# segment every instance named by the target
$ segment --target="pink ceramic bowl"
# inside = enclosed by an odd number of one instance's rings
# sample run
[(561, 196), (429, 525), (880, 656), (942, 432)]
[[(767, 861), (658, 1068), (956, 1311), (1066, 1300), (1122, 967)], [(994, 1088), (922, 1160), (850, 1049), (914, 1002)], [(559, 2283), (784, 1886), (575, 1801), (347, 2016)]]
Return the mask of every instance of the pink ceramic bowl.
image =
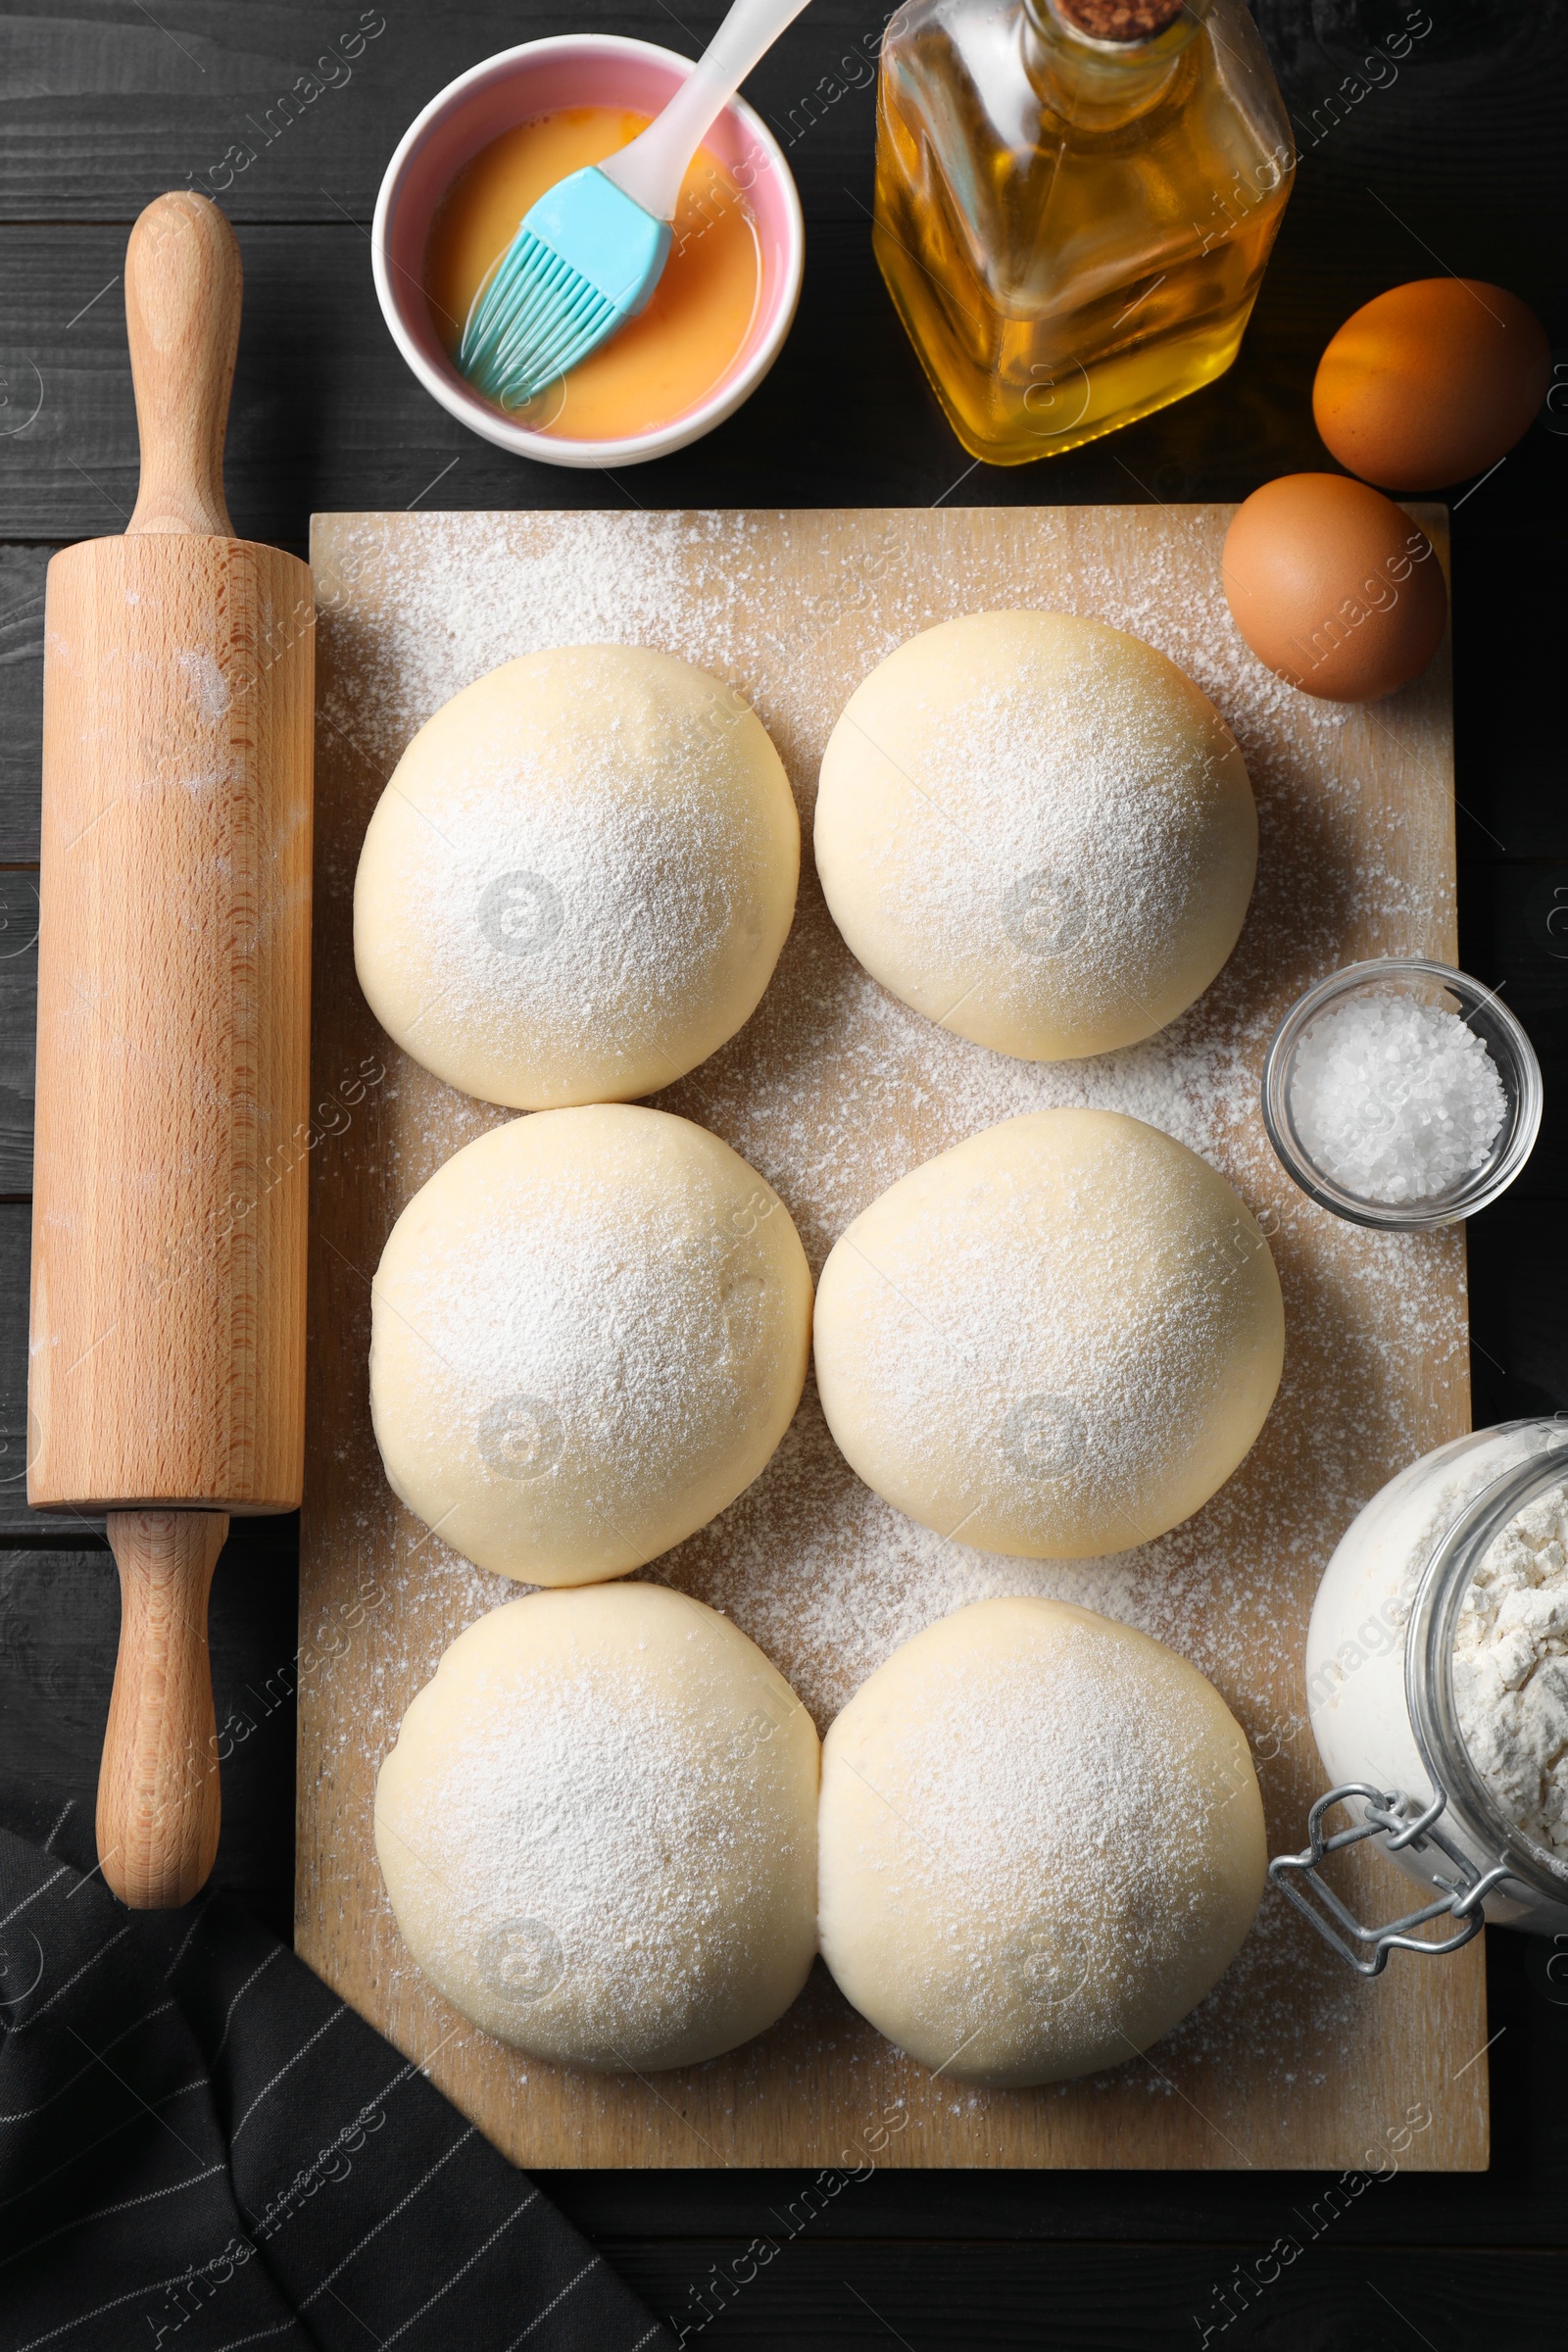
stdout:
[(794, 181), (778, 144), (750, 106), (736, 98), (716, 121), (705, 143), (728, 169), (754, 208), (760, 255), (760, 296), (746, 344), (731, 369), (707, 398), (671, 421), (645, 433), (610, 441), (559, 438), (509, 419), (472, 392), (448, 356), (435, 330), (423, 289), (422, 263), (433, 213), (458, 172), (485, 143), (529, 117), (565, 105), (605, 104), (657, 113), (691, 70), (690, 61), (662, 47), (619, 35), (570, 34), (528, 42), (485, 60), (443, 89), (409, 127), (388, 167), (378, 194), (371, 238), (374, 280), (383, 315), (399, 350), (426, 390), (461, 422), (498, 446), (548, 464), (572, 466), (612, 466), (658, 458), (697, 440), (737, 410), (766, 373), (788, 333), (798, 302), (804, 264), (804, 224)]

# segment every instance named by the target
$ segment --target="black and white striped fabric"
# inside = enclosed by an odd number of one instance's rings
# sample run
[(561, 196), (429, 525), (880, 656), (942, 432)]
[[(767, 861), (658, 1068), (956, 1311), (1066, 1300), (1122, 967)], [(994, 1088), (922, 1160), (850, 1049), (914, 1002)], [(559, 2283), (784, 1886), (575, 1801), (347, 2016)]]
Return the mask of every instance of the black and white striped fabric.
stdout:
[(0, 2352), (228, 2351), (270, 2344), (343, 2352), (462, 2345), (466, 2352), (670, 2352), (671, 2339), (560, 2214), (409, 2064), (236, 1905), (210, 1895), (180, 1914), (130, 1914), (67, 1858), (91, 1831), (68, 1811), (38, 1845), (0, 1828)]

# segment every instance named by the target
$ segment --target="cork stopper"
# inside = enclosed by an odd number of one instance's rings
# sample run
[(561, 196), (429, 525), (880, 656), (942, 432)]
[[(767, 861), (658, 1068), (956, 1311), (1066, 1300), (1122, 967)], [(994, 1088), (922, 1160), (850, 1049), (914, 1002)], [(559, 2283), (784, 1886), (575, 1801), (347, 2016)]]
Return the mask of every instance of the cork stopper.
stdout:
[(1164, 30), (1183, 12), (1187, 0), (1054, 0), (1058, 16), (1083, 33), (1098, 40), (1135, 42), (1149, 39)]

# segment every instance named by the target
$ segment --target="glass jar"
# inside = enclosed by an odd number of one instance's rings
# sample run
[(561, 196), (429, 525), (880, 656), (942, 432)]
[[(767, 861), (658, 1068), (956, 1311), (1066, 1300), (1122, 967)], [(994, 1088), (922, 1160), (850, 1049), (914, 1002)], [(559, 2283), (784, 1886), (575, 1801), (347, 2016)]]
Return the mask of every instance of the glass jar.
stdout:
[[(1269, 1875), (1362, 1975), (1377, 1975), (1395, 1947), (1433, 1954), (1457, 1948), (1478, 1933), (1484, 1920), (1547, 1936), (1568, 1933), (1568, 1865), (1529, 1838), (1503, 1808), (1466, 1746), (1455, 1693), (1454, 1643), (1466, 1593), (1494, 1543), (1531, 1501), (1568, 1481), (1568, 1422), (1542, 1418), (1507, 1423), (1452, 1441), (1409, 1466), (1366, 1504), (1338, 1546), (1320, 1584), (1307, 1632), (1306, 1674), (1310, 1720), (1323, 1765), (1336, 1786), (1311, 1809), (1306, 1849), (1272, 1862)], [(1317, 1874), (1324, 1856), (1370, 1837), (1423, 1888), (1426, 1902), (1383, 1927), (1364, 1927)], [(1341, 1804), (1352, 1826), (1330, 1835), (1324, 1817)], [(1456, 1931), (1432, 1941), (1416, 1931), (1439, 1920)]]
[[(1170, 403), (1219, 376), (1234, 361), (1287, 199), (1296, 159), (1289, 122), (1259, 35), (1243, 0), (1139, 0), (1104, 17), (1105, 0), (909, 0), (892, 20), (881, 47), (873, 245), (892, 297), (957, 438), (975, 458), (1012, 465), (1072, 448)], [(1144, 37), (1100, 39), (1082, 25), (1128, 19), (1161, 26)]]

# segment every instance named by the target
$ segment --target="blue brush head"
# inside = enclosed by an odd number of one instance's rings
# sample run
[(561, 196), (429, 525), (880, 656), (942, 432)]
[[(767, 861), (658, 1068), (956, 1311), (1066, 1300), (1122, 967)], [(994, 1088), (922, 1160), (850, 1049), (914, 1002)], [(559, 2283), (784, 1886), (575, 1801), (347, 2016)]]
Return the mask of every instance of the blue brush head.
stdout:
[(643, 309), (662, 273), (671, 244), (671, 224), (654, 219), (594, 166), (573, 172), (548, 191), (526, 214), (513, 242), (474, 299), (460, 346), (457, 365), (473, 387), (505, 408), (519, 409)]

